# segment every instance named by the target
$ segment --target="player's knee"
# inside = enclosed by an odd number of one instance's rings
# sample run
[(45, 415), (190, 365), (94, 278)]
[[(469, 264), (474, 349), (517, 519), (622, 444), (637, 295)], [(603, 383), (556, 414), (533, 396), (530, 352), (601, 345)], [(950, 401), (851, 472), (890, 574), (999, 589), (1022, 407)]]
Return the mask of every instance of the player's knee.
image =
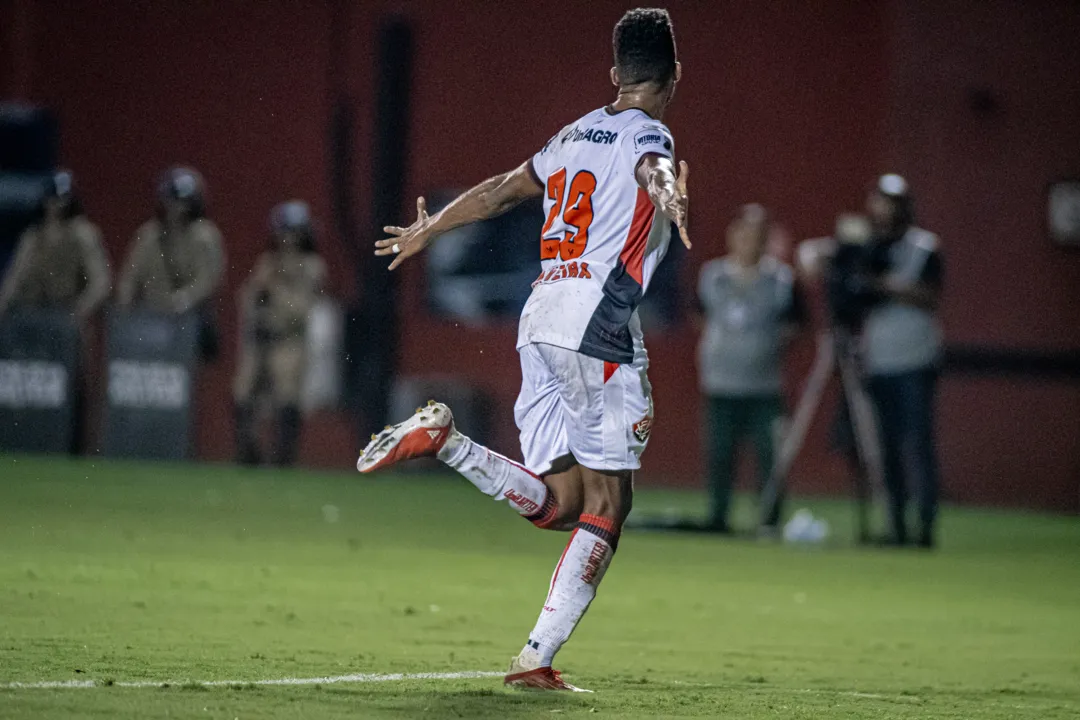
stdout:
[(586, 480), (585, 484), (585, 497), (583, 505), (583, 513), (609, 519), (621, 525), (630, 512), (632, 499), (632, 483), (629, 475), (611, 475), (595, 473), (593, 477)]
[(593, 492), (588, 492), (582, 510), (584, 514), (592, 515), (610, 519), (621, 525), (629, 513), (631, 502), (630, 495), (615, 490), (607, 492), (603, 491)]
[(609, 497), (599, 496), (601, 497), (589, 497), (584, 504), (583, 509), (583, 514), (613, 519), (617, 518), (616, 505)]

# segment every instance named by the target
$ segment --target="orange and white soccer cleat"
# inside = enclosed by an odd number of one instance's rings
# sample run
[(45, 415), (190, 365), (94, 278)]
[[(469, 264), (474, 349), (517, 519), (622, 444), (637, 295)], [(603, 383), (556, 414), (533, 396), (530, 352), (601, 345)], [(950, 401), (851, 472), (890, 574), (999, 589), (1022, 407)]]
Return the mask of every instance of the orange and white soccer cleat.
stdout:
[(443, 446), (454, 429), (452, 413), (447, 406), (431, 400), (426, 407), (418, 408), (415, 414), (403, 422), (386, 427), (381, 433), (373, 434), (371, 441), (364, 449), (357, 460), (357, 470), (366, 473), (385, 468), (398, 462), (409, 459), (435, 456)]
[(561, 673), (549, 667), (536, 667), (528, 670), (519, 656), (513, 658), (504, 681), (504, 686), (534, 690), (557, 690), (573, 692), (591, 693), (592, 691), (577, 687), (566, 682), (561, 677)]

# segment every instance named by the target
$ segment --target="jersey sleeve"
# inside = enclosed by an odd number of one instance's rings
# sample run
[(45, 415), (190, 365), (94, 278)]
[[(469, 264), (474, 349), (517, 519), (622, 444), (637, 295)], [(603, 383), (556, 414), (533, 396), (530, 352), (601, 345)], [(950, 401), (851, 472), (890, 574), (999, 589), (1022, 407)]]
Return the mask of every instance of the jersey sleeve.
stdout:
[(533, 178), (541, 187), (545, 187), (546, 179), (550, 174), (552, 162), (552, 158), (557, 139), (559, 134), (557, 133), (535, 154), (531, 158), (529, 165)]
[(647, 155), (656, 155), (669, 158), (674, 158), (674, 142), (670, 131), (664, 124), (654, 120), (649, 119), (639, 123), (635, 123), (627, 129), (626, 150), (631, 159), (632, 168), (636, 169), (641, 159)]

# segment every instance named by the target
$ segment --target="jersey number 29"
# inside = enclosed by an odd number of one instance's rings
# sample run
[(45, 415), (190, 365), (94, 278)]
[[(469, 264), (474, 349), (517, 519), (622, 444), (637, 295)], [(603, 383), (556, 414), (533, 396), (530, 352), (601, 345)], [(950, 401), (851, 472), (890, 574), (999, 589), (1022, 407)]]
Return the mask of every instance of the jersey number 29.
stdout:
[[(584, 252), (588, 242), (588, 231), (593, 219), (593, 210), (591, 200), (597, 184), (595, 176), (587, 170), (578, 171), (570, 183), (568, 191), (566, 187), (567, 173), (566, 168), (561, 168), (548, 177), (546, 188), (548, 198), (554, 201), (541, 232), (541, 260), (554, 259), (558, 257), (565, 261), (580, 257)], [(554, 237), (547, 237), (560, 213), (566, 229)]]

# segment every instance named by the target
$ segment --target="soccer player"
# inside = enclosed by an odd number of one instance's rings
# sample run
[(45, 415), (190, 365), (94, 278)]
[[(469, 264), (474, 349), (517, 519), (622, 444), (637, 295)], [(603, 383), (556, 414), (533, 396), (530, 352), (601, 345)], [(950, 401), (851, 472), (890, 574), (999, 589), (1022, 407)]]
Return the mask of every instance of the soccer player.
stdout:
[(528, 161), (465, 192), (432, 218), (427, 214), (423, 197), (417, 201), (418, 218), (409, 228), (385, 227), (391, 237), (376, 242), (376, 255), (394, 255), (391, 271), (448, 230), (501, 214), (528, 198), (544, 195), (545, 220), (540, 241), (542, 268), (520, 318), (518, 343), (523, 383), (515, 408), (524, 467), (473, 442), (455, 429), (450, 409), (434, 401), (407, 420), (376, 434), (357, 460), (358, 471), (371, 472), (409, 458), (436, 456), (494, 499), (505, 501), (540, 528), (573, 531), (556, 568), (540, 616), (521, 653), (513, 659), (504, 683), (531, 688), (577, 690), (552, 669), (552, 661), (590, 605), (617, 546), (621, 527), (631, 508), (633, 475), (654, 421), (651, 388), (646, 376), (648, 362), (636, 309), (668, 247), (672, 221), (687, 248), (687, 164), (674, 165), (672, 136), (661, 120), (681, 76), (670, 18), (665, 9), (637, 9), (627, 12), (616, 25), (613, 38), (615, 64), (610, 77), (619, 90), (614, 102), (564, 127)]

